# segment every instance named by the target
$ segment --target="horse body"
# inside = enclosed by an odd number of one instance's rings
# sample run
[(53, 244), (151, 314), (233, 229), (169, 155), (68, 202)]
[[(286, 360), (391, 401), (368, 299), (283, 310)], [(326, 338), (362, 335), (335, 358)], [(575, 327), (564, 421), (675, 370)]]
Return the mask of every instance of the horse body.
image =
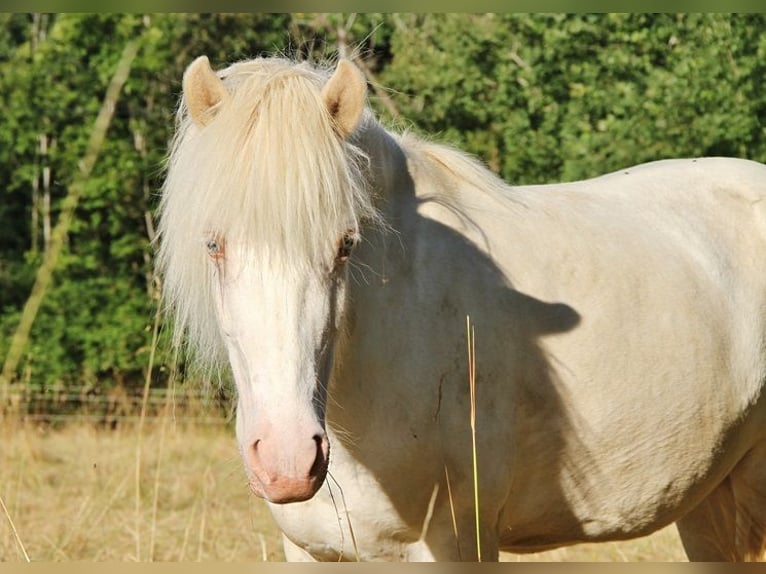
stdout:
[[(243, 77), (266, 75), (262, 100), (288, 98), (286, 77), (308, 77), (306, 105), (284, 109), (297, 115), (296, 133), (321, 96), (335, 146), (358, 159), (365, 190), (384, 224), (354, 215), (354, 195), (333, 207), (326, 232), (317, 231), (310, 256), (272, 246), (264, 251), (248, 243), (253, 234), (232, 232), (213, 219), (197, 225), (199, 235), (226, 238), (225, 258), (213, 250), (214, 269), (205, 271), (212, 318), (233, 369), (239, 393), (238, 438), (254, 492), (269, 499), (290, 559), (477, 559), (465, 319), (468, 314), (476, 330), (477, 406), (476, 430), (482, 559), (496, 559), (500, 549), (526, 553), (583, 541), (618, 540), (647, 534), (676, 520), (691, 559), (745, 558), (763, 551), (766, 514), (766, 408), (762, 394), (766, 369), (766, 277), (760, 265), (766, 250), (766, 169), (755, 162), (718, 158), (653, 162), (583, 182), (510, 188), (458, 151), (387, 132), (363, 107), (363, 81), (343, 65), (330, 77), (282, 61), (248, 64), (242, 77), (233, 66), (224, 85), (203, 63), (190, 70), (185, 92), (192, 136), (204, 142), (231, 111)], [(163, 201), (166, 275), (173, 276), (176, 232), (172, 227), (176, 185), (170, 177)], [(235, 204), (244, 217), (252, 200), (254, 220), (273, 207), (251, 199)], [(302, 142), (306, 152), (294, 162), (318, 163), (309, 144), (322, 148), (324, 141)], [(169, 285), (177, 306), (184, 308), (184, 278)], [(303, 201), (281, 215), (303, 209), (318, 220), (322, 207)], [(265, 157), (282, 140), (258, 142)], [(248, 121), (265, 122), (265, 103)], [(277, 226), (264, 243), (285, 230)]]

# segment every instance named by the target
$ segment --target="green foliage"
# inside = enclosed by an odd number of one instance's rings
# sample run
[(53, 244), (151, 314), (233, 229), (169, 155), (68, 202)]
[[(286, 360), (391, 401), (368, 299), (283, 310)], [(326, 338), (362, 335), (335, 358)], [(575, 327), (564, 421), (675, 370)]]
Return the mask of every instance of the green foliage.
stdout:
[(438, 134), (484, 158), (491, 167), (513, 182), (524, 183), (579, 179), (652, 159), (696, 155), (730, 155), (765, 160), (762, 89), (765, 16), (761, 15), (691, 14), (596, 14), (592, 15), (524, 14), (480, 15), (440, 14), (404, 16), (392, 40), (393, 58), (383, 77), (386, 82), (407, 94), (397, 100), (405, 116), (424, 131)]
[[(450, 142), (481, 157), (494, 170), (513, 183), (537, 183), (589, 177), (652, 159), (697, 155), (730, 155), (766, 161), (766, 94), (766, 16), (758, 14), (253, 14), (0, 14), (0, 145), (0, 356), (4, 355), (46, 247), (46, 229), (55, 223), (61, 201), (74, 178), (107, 84), (127, 40), (142, 37), (141, 49), (120, 98), (106, 144), (81, 197), (66, 249), (34, 327), (19, 376), (46, 385), (141, 386), (147, 368), (158, 289), (153, 272), (153, 219), (183, 71), (194, 57), (206, 53), (215, 67), (264, 54), (281, 53), (298, 58), (326, 59), (339, 50), (362, 60), (375, 90), (370, 99), (384, 121), (398, 128), (407, 128)], [(158, 373), (169, 370), (168, 348), (159, 349)]]

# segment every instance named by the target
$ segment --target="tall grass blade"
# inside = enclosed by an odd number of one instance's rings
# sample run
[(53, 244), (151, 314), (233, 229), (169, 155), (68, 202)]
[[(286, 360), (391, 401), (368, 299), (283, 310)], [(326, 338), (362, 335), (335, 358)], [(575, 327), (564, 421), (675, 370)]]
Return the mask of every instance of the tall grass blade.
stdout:
[(152, 340), (144, 384), (141, 412), (138, 420), (136, 452), (135, 458), (136, 462), (135, 467), (135, 512), (136, 560), (141, 561), (141, 473), (142, 463), (143, 431), (148, 405), (149, 392), (151, 383), (156, 350), (158, 342), (160, 324), (161, 322), (161, 305), (157, 303), (154, 321)]
[(459, 535), (457, 525), (455, 508), (454, 507), (454, 503), (448, 469), (445, 463), (444, 467), (448, 496), (453, 529), (459, 561), (462, 561), (462, 557), (459, 540)]
[(434, 486), (429, 502), (427, 509), (426, 515), (424, 519), (419, 540), (421, 541), (425, 541), (430, 525), (433, 516), (435, 505), (439, 490), (439, 483), (437, 482)]
[(265, 538), (262, 533), (259, 532), (258, 535), (259, 540), (261, 549), (261, 557), (263, 562), (268, 562), (268, 555), (267, 544)]
[[(170, 417), (170, 413), (173, 405), (177, 359), (177, 353), (172, 364), (172, 369), (169, 377), (162, 419), (158, 450), (157, 461), (155, 469), (154, 490), (152, 509), (152, 517), (149, 550), (149, 561), (154, 561), (154, 551), (155, 547), (160, 483), (160, 473), (167, 428)], [(153, 337), (153, 343), (152, 356), (157, 343), (156, 337)], [(159, 327), (158, 314), (156, 319), (155, 326)], [(149, 366), (150, 372), (153, 364), (153, 361)], [(145, 404), (141, 407), (145, 410)]]
[(14, 536), (19, 547), (27, 563), (31, 561), (23, 543), (18, 533), (14, 523), (1, 495), (0, 497), (0, 505), (9, 523)]
[(477, 552), (478, 562), (482, 561), (480, 529), (480, 516), (479, 497), (477, 456), (476, 437), (476, 400), (475, 377), (475, 332), (470, 320), (470, 316), (466, 316), (468, 355), (469, 378), (470, 400), (470, 420), (472, 440), (472, 452), (473, 474), (475, 521)]
[[(341, 502), (344, 508), (344, 514), (345, 514), (357, 562), (361, 562), (361, 555), (360, 555), (354, 530), (346, 502), (344, 493), (341, 486), (332, 474), (328, 472), (328, 477), (331, 478), (334, 483), (337, 487), (341, 497)], [(343, 547), (345, 546), (343, 530), (342, 524), (335, 498), (328, 482), (328, 491), (334, 507), (340, 530), (341, 542), (341, 550), (338, 561), (341, 561), (343, 557)]]

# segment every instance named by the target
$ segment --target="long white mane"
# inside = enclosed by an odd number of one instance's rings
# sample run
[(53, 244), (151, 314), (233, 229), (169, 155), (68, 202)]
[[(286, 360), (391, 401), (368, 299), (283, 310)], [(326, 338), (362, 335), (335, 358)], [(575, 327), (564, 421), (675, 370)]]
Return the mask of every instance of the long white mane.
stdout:
[(221, 340), (214, 314), (211, 276), (205, 245), (210, 238), (234, 240), (275, 263), (300, 270), (315, 265), (335, 249), (339, 235), (348, 229), (357, 229), (363, 219), (376, 216), (366, 184), (365, 172), (367, 159), (359, 149), (335, 134), (332, 120), (321, 97), (321, 88), (330, 76), (329, 70), (278, 58), (261, 58), (232, 65), (219, 73), (231, 96), (206, 127), (199, 127), (190, 119), (183, 98), (179, 106), (175, 136), (170, 151), (160, 207), (160, 244), (158, 264), (164, 278), (163, 295), (174, 315), (176, 343), (186, 338), (201, 364), (216, 364), (222, 357)]

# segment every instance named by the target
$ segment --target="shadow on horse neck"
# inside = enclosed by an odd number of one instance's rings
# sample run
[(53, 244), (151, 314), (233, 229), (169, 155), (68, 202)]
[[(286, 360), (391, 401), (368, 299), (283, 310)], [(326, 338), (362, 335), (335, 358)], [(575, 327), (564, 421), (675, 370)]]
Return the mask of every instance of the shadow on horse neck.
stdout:
[[(328, 407), (328, 425), (338, 430), (345, 447), (377, 480), (408, 529), (405, 539), (422, 537), (437, 559), (476, 558), (466, 326), (466, 315), (476, 327), (476, 432), (482, 539), (487, 546), (485, 556), (496, 557), (499, 543), (524, 550), (546, 543), (535, 538), (540, 522), (547, 522), (546, 539), (555, 539), (559, 529), (571, 537), (572, 525), (580, 522), (567, 510), (565, 494), (554, 491), (562, 479), (579, 480), (577, 466), (567, 459), (582, 423), (571, 418), (558, 374), (563, 367), (542, 348), (541, 339), (573, 330), (581, 320), (577, 311), (564, 302), (547, 302), (517, 290), (489, 253), (456, 227), (479, 229), (469, 212), (439, 190), (431, 195), (413, 175), (413, 166), (428, 159), (388, 137), (367, 151), (374, 167), (384, 161), (388, 173), (384, 178), (375, 167), (383, 216), (390, 229), (367, 229), (351, 279), (349, 302), (337, 349)], [(455, 513), (458, 536), (451, 545), (443, 539), (455, 536), (450, 518)], [(534, 487), (543, 482), (551, 485), (540, 497)]]

